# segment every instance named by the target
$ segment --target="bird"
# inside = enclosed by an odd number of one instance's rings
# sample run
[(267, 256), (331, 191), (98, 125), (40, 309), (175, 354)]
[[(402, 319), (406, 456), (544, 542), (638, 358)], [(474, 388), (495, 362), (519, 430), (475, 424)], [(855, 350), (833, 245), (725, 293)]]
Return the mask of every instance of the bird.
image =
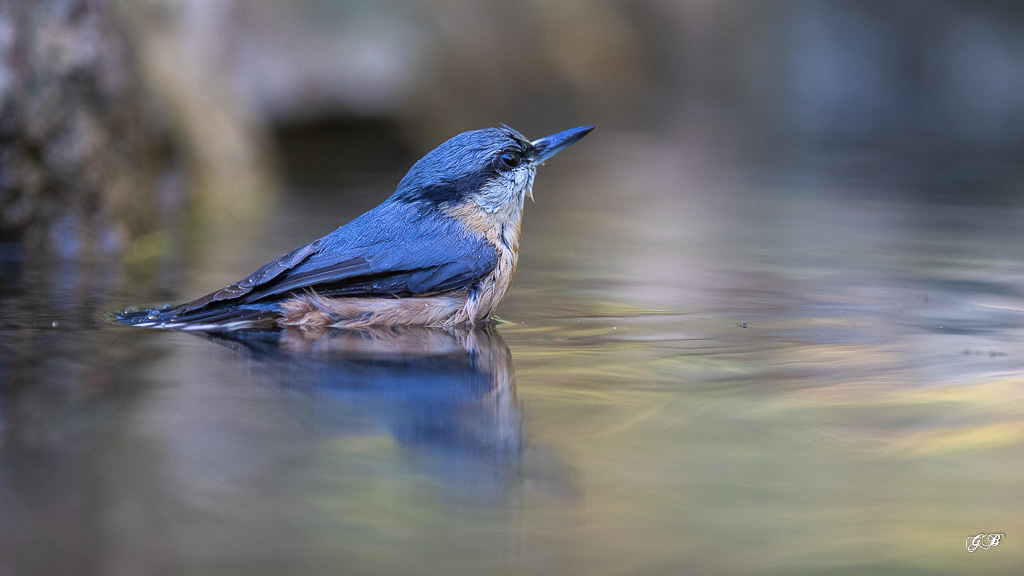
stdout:
[(337, 229), (266, 264), (247, 277), (197, 299), (173, 307), (130, 309), (116, 315), (117, 323), (140, 327), (177, 330), (228, 331), (267, 327), (313, 329), (408, 325), (437, 327), (478, 326), (490, 322), (497, 307), (508, 292), (518, 261), (522, 214), (526, 197), (534, 198), (532, 189), (538, 166), (591, 131), (594, 126), (580, 126), (532, 141), (507, 125), (459, 133), (425, 155), (412, 166), (385, 201)]

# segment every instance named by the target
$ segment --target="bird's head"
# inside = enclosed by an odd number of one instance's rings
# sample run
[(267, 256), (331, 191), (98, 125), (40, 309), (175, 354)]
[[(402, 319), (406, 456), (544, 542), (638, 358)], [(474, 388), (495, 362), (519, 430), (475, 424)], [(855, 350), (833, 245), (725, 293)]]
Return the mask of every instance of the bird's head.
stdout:
[(559, 151), (575, 142), (592, 130), (594, 126), (584, 126), (564, 131), (531, 142), (518, 132), (506, 126), (501, 128), (489, 128), (465, 132), (450, 139), (431, 151), (413, 166), (399, 184), (392, 201), (428, 201), (444, 207), (473, 203), (480, 211), (492, 214), (511, 211), (519, 212), (526, 195), (532, 196), (532, 186), (537, 167)]

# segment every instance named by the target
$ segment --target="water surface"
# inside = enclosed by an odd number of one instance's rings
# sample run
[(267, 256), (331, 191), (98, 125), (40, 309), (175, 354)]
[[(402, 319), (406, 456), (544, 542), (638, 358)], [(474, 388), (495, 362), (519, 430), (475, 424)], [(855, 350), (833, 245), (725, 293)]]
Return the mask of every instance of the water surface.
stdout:
[[(526, 215), (519, 273), (494, 328), (480, 331), (397, 330), (262, 335), (224, 339), (107, 325), (101, 314), (129, 304), (185, 301), (244, 276), (266, 261), (333, 228), (387, 196), (389, 184), (285, 196), (259, 226), (208, 231), (150, 265), (29, 263), (4, 275), (0, 312), (0, 575), (45, 574), (1013, 574), (1024, 562), (1024, 458), (1024, 207), (1013, 195), (940, 202), (914, 181), (708, 176), (716, 171), (693, 163), (680, 166), (638, 153), (615, 166), (568, 160), (543, 169)], [(980, 533), (1006, 533), (999, 547), (967, 553), (965, 538)]]

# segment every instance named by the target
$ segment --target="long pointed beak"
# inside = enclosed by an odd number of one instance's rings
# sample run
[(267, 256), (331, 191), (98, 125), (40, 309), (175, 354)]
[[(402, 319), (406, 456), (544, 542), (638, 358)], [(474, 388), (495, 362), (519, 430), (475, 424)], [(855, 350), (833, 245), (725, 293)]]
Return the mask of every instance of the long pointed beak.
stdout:
[(594, 126), (587, 125), (567, 130), (545, 137), (533, 141), (532, 144), (535, 150), (533, 161), (538, 164), (550, 158), (563, 149), (574, 143), (594, 129)]

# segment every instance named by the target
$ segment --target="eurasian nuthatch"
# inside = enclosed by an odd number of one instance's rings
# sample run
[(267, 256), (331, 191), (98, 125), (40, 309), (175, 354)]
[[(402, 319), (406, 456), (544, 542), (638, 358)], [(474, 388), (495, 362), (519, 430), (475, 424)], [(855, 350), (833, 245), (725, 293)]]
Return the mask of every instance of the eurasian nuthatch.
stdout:
[(524, 197), (531, 196), (537, 166), (591, 131), (593, 126), (582, 126), (530, 142), (511, 127), (491, 128), (465, 132), (450, 139), (416, 162), (386, 201), (338, 229), (267, 264), (247, 278), (185, 304), (162, 310), (127, 311), (117, 316), (121, 324), (170, 329), (231, 330), (276, 323), (284, 326), (353, 327), (376, 325), (447, 326), (487, 322), (508, 291), (517, 262)]

